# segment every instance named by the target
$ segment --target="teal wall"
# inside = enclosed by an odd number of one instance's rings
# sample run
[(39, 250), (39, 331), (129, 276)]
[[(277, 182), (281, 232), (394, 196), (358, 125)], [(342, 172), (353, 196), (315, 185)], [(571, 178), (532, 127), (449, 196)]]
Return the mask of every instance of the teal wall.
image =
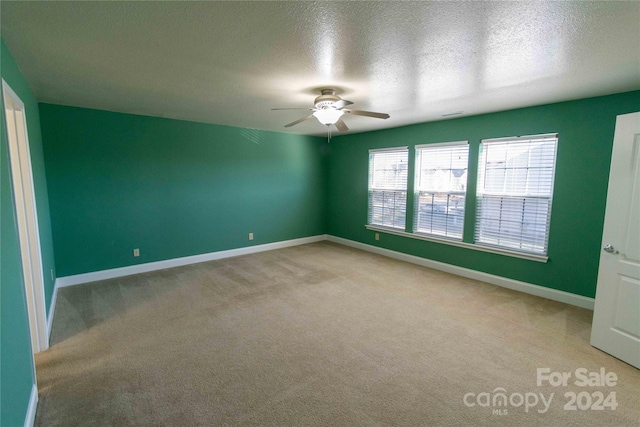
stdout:
[[(33, 382), (32, 368), (33, 364), (19, 247), (13, 200), (13, 191), (9, 166), (8, 148), (3, 103), (1, 120), (0, 173), (1, 182), (0, 193), (1, 204), (0, 219), (0, 311), (0, 326), (1, 330), (0, 347), (0, 391), (1, 397), (0, 412), (0, 426), (14, 426), (23, 425)], [(25, 104), (32, 165), (43, 262), (46, 305), (48, 311), (53, 291), (53, 282), (49, 273), (54, 263), (48, 200), (39, 119), (38, 107), (35, 99), (9, 51), (0, 39), (0, 70), (1, 76)]]
[(50, 215), (49, 198), (47, 190), (47, 182), (46, 178), (38, 104), (27, 83), (6, 46), (2, 43), (2, 77), (20, 98), (24, 104), (26, 113), (32, 170), (34, 184), (39, 231), (40, 238), (46, 309), (48, 313), (54, 288), (54, 281), (56, 276)]
[(21, 267), (21, 262), (10, 175), (4, 109), (4, 104), (0, 116), (1, 143), (0, 151), (0, 319), (0, 426), (17, 426), (23, 424), (34, 379), (32, 373), (33, 358), (31, 348), (26, 304)]
[[(325, 139), (319, 138), (55, 105), (39, 104), (45, 152), (58, 276), (65, 276), (322, 234), (326, 233), (324, 163)], [(140, 248), (141, 257), (133, 258), (133, 248)], [(255, 240), (248, 241), (248, 232), (254, 232)]]
[[(332, 140), (329, 159), (328, 186), (328, 233), (336, 236), (409, 254), (589, 297), (594, 297), (596, 284), (615, 122), (617, 115), (640, 110), (640, 91), (620, 94), (409, 126), (380, 131), (341, 136)], [(367, 209), (368, 149), (408, 145), (412, 154), (414, 145), (449, 141), (470, 140), (470, 160), (468, 194), (473, 195), (476, 189), (478, 150), (480, 139), (549, 133), (559, 132), (556, 173), (547, 264), (383, 233), (378, 241), (374, 241), (374, 232), (366, 229)], [(465, 241), (471, 241), (476, 198), (468, 196)]]

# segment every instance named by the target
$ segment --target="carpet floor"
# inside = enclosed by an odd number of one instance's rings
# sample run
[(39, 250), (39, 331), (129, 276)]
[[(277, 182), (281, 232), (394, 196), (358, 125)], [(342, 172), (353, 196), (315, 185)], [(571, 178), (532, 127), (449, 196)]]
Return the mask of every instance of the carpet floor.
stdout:
[[(640, 422), (640, 371), (588, 345), (593, 312), (327, 242), (311, 244), (59, 289), (50, 349), (36, 355), (39, 401), (36, 426), (212, 426), (216, 425), (339, 426), (638, 426)], [(545, 380), (538, 384), (538, 369), (548, 368), (548, 373), (569, 372), (567, 383), (554, 386)], [(615, 374), (615, 385), (597, 383), (601, 370)], [(594, 385), (583, 385), (581, 379), (585, 371)]]

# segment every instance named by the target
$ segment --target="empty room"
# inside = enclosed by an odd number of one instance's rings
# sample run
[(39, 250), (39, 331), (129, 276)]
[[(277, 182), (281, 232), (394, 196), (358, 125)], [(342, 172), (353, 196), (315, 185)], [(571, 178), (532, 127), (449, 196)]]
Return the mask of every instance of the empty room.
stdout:
[(4, 1), (0, 2), (1, 145), (0, 288), (0, 423), (3, 427), (72, 426), (639, 426), (640, 414), (640, 1), (489, 2), (303, 1)]

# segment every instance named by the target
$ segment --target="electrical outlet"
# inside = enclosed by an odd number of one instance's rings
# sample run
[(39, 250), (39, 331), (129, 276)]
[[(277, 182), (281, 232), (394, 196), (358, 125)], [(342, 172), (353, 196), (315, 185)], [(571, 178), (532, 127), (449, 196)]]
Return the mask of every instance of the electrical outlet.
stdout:
[(251, 240), (255, 239), (254, 238), (254, 234), (253, 233), (249, 233), (248, 235), (248, 239)]
[(138, 257), (140, 256), (140, 252), (139, 248), (135, 248), (133, 251), (133, 255), (134, 257)]
[(55, 280), (54, 270), (52, 269), (50, 269), (51, 279), (52, 281), (56, 281)]
[(375, 233), (375, 240), (377, 241), (381, 240), (380, 239), (379, 233)]

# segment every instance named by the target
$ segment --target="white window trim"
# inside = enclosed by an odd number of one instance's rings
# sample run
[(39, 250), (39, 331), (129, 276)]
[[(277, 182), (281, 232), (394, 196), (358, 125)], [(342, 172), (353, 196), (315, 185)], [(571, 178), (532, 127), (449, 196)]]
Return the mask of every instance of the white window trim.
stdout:
[[(555, 179), (557, 160), (557, 152), (559, 140), (559, 133), (542, 134), (508, 137), (481, 139), (479, 149), (482, 150), (482, 143), (509, 142), (514, 142), (541, 139), (549, 139), (554, 138), (556, 142), (554, 157), (553, 175), (551, 179), (551, 190), (549, 196), (541, 196), (537, 194), (514, 194), (509, 196), (525, 198), (544, 198), (549, 200), (551, 204), (547, 220), (547, 235), (544, 250), (544, 254), (535, 254), (531, 252), (523, 252), (487, 243), (476, 242), (474, 245), (502, 252), (521, 254), (522, 253), (528, 256), (544, 258), (545, 263), (548, 259), (548, 255), (550, 232), (550, 223), (553, 205), (553, 199), (555, 183)], [(476, 192), (476, 198), (482, 195), (501, 197), (505, 196), (505, 193), (486, 192), (480, 193), (479, 188), (480, 181), (478, 178)], [(475, 223), (474, 240), (477, 238), (478, 216), (477, 206), (474, 219)], [(481, 153), (478, 158), (478, 173), (480, 173), (480, 163)]]
[[(435, 191), (427, 190), (420, 190), (418, 187), (418, 168), (419, 150), (437, 147), (456, 146), (467, 146), (467, 174), (469, 169), (469, 140), (461, 140), (459, 141), (455, 141), (438, 143), (424, 144), (419, 144), (414, 147), (415, 153), (415, 163), (414, 186), (414, 198), (421, 192), (426, 192), (434, 194), (448, 194), (463, 195), (466, 201), (468, 193), (468, 176), (467, 179), (467, 185), (464, 192)], [(431, 238), (432, 237), (438, 241), (442, 239), (446, 241), (454, 241), (461, 242), (464, 235), (464, 224), (460, 237), (452, 237), (442, 236), (435, 233), (420, 232), (416, 230), (416, 210), (417, 204), (414, 199), (414, 205), (413, 210), (414, 220), (411, 228), (412, 230), (412, 235), (422, 236)]]
[(412, 233), (400, 231), (396, 229), (372, 225), (365, 225), (365, 228), (369, 230), (391, 234), (414, 239), (422, 240), (459, 247), (474, 250), (517, 258), (544, 263), (548, 262), (548, 256), (534, 254), (494, 247), (480, 244), (463, 242), (458, 240), (444, 238), (439, 238), (422, 234)]
[(467, 140), (461, 140), (459, 141), (446, 142), (440, 143), (424, 144), (416, 145), (415, 148), (416, 151), (420, 149), (438, 147), (454, 145), (465, 145), (463, 144), (469, 145), (469, 141)]
[[(374, 188), (370, 188), (371, 180), (371, 170), (369, 170), (368, 185), (369, 198), (371, 195), (371, 191), (389, 191), (396, 192), (400, 191), (405, 193), (405, 217), (403, 227), (389, 227), (390, 229), (399, 230), (406, 230), (407, 226), (406, 221), (406, 215), (408, 211), (407, 203), (408, 199), (409, 177), (407, 176), (406, 188), (400, 190), (396, 189)], [(393, 146), (395, 147), (372, 149), (369, 150), (370, 160), (372, 154), (381, 153), (407, 153), (407, 166), (409, 159), (409, 146)], [(369, 204), (367, 215), (367, 222), (369, 222), (371, 213)], [(376, 226), (385, 227), (377, 224), (366, 224)]]
[(371, 149), (370, 148), (369, 153), (382, 152), (387, 152), (404, 151), (408, 151), (408, 146), (404, 146), (402, 147), (395, 147), (385, 148)]
[(504, 142), (513, 141), (530, 140), (535, 139), (556, 138), (560, 137), (558, 133), (549, 133), (547, 134), (531, 135), (511, 137), (491, 138), (486, 139), (482, 139), (481, 142)]

